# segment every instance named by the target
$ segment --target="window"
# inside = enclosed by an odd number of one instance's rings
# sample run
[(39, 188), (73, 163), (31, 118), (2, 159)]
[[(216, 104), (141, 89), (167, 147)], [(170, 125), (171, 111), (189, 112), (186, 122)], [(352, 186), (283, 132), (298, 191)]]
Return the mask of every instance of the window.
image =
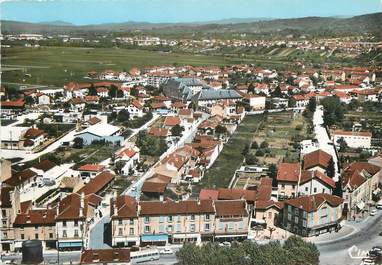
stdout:
[(192, 214), (190, 217), (191, 221), (195, 221), (195, 215)]
[(67, 236), (66, 230), (63, 230), (63, 237), (66, 238)]
[(78, 237), (79, 235), (78, 230), (76, 228), (74, 231), (74, 237)]
[(37, 232), (35, 235), (35, 239), (38, 239), (39, 237)]
[(148, 216), (145, 216), (144, 219), (144, 223), (149, 223), (150, 219)]
[(168, 216), (168, 222), (172, 222), (173, 220), (173, 216)]
[(299, 213), (299, 209), (297, 208), (295, 208), (295, 215), (298, 215)]
[(268, 212), (268, 219), (272, 219), (272, 212)]
[(74, 226), (78, 227), (76, 226), (78, 226), (78, 221), (76, 219), (74, 222)]
[(208, 224), (205, 224), (205, 231), (209, 231), (210, 229), (210, 224), (206, 223)]
[(131, 218), (129, 223), (131, 224), (129, 225), (134, 225), (134, 219)]
[(285, 189), (285, 184), (282, 184), (281, 187), (283, 189)]
[(292, 189), (295, 189), (295, 185), (292, 185)]
[(130, 228), (129, 233), (130, 235), (134, 235), (134, 228)]
[(145, 226), (145, 231), (144, 229), (145, 233), (150, 233), (150, 226)]
[(308, 192), (308, 187), (305, 187), (305, 191)]
[(294, 220), (295, 223), (298, 223), (299, 219), (298, 217), (295, 217)]
[(34, 226), (34, 229), (37, 230), (38, 230), (38, 226)]
[(306, 227), (307, 225), (307, 221), (305, 220), (303, 220), (303, 227)]
[(307, 212), (303, 211), (303, 217), (306, 218), (307, 218)]
[(52, 239), (53, 237), (53, 233), (49, 233), (49, 238)]
[(21, 234), (21, 239), (24, 240), (25, 238), (24, 234)]
[(189, 232), (195, 232), (195, 224), (190, 224), (189, 230), (191, 231)]
[(2, 215), (3, 219), (5, 217), (7, 217), (6, 210), (2, 210)]
[(7, 232), (3, 232), (3, 237), (6, 238), (7, 238)]
[(123, 220), (121, 219), (119, 219), (118, 222), (119, 225), (122, 225), (123, 224)]
[(209, 221), (210, 219), (210, 214), (206, 214), (205, 216), (205, 220)]
[(317, 191), (317, 188), (314, 188), (314, 193), (318, 192)]
[(5, 227), (7, 223), (6, 220), (3, 220), (2, 223)]
[(167, 228), (168, 233), (169, 232), (172, 232), (173, 230), (173, 226), (171, 225), (170, 224)]
[(63, 221), (63, 227), (66, 227), (67, 225), (66, 221)]
[(291, 221), (292, 220), (292, 216), (289, 212), (288, 214), (288, 220)]
[(159, 222), (162, 223), (165, 221), (165, 217), (164, 216), (160, 216), (159, 218)]
[(123, 235), (123, 230), (124, 229), (120, 228), (118, 230), (118, 235), (121, 236)]

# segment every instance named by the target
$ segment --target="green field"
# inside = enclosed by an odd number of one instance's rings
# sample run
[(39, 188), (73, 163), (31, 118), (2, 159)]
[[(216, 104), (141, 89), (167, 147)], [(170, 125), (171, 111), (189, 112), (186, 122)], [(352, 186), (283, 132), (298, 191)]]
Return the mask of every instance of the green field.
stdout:
[(83, 78), (90, 70), (104, 70), (108, 69), (120, 71), (124, 70), (128, 70), (133, 67), (140, 67), (162, 65), (193, 65), (197, 66), (208, 65), (220, 65), (241, 63), (243, 59), (235, 58), (230, 58), (222, 56), (210, 56), (160, 52), (112, 48), (87, 48), (65, 47), (41, 47), (37, 48), (23, 47), (13, 47), (9, 48), (3, 48), (1, 52), (2, 57), (1, 62), (3, 69), (2, 81), (6, 83), (13, 83), (41, 85), (54, 85), (61, 86), (65, 83), (73, 80), (78, 81), (87, 81)]
[(247, 144), (251, 143), (254, 132), (256, 131), (261, 122), (263, 115), (257, 115), (253, 116), (246, 116), (242, 122), (238, 127), (236, 131), (227, 144), (225, 144), (223, 149), (218, 158), (210, 169), (206, 173), (199, 186), (204, 188), (208, 187), (212, 188), (216, 188), (227, 187), (229, 183), (237, 168), (240, 167), (243, 161), (243, 156), (241, 153), (245, 146)]

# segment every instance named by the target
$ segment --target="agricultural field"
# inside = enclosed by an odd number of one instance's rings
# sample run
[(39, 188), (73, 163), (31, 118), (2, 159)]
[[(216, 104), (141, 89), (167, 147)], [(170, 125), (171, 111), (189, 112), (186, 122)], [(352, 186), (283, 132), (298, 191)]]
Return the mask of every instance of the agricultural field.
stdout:
[(3, 48), (1, 52), (1, 61), (3, 74), (2, 79), (3, 83), (29, 84), (38, 85), (52, 85), (61, 86), (70, 81), (85, 81), (84, 77), (90, 70), (104, 70), (109, 69), (118, 71), (127, 70), (133, 67), (140, 67), (160, 65), (170, 65), (174, 64), (183, 65), (189, 64), (198, 66), (207, 65), (223, 65), (227, 64), (240, 63), (241, 59), (228, 58), (221, 56), (215, 56), (197, 55), (177, 53), (169, 53), (141, 50), (137, 50), (113, 48), (89, 48), (67, 47), (40, 47), (36, 48), (26, 47), (13, 47), (9, 48)]
[[(265, 165), (276, 164), (282, 161), (294, 162), (299, 160), (299, 151), (298, 146), (294, 143), (313, 137), (309, 132), (309, 124), (301, 114), (295, 114), (291, 112), (281, 112), (261, 115), (249, 116), (245, 118), (229, 141), (224, 147), (223, 150), (214, 164), (206, 173), (204, 178), (198, 188), (205, 187), (216, 188), (223, 187), (227, 187), (236, 170), (245, 163), (243, 153), (245, 146), (251, 146), (255, 140), (259, 145), (257, 148), (249, 147), (248, 154), (256, 157), (256, 164)], [(234, 182), (236, 187), (252, 186), (257, 184), (260, 176), (255, 173), (245, 174), (243, 173), (238, 175), (238, 179)], [(261, 147), (261, 142), (267, 142), (267, 148)], [(258, 150), (262, 150), (263, 154), (259, 155)]]
[(206, 171), (205, 175), (201, 183), (196, 187), (203, 188), (208, 187), (212, 188), (216, 188), (227, 187), (237, 168), (240, 167), (243, 162), (243, 158), (242, 151), (244, 149), (245, 145), (250, 144), (254, 133), (256, 132), (263, 118), (263, 115), (256, 115), (254, 116), (246, 116), (235, 132), (224, 146), (224, 147), (218, 158), (210, 169)]
[[(302, 140), (312, 138), (308, 131), (308, 124), (302, 114), (296, 114), (292, 112), (282, 112), (278, 113), (267, 114), (264, 118), (264, 120), (259, 129), (253, 138), (259, 146), (258, 148), (251, 148), (250, 152), (258, 158), (258, 163), (267, 165), (272, 164), (276, 164), (283, 161), (290, 162), (297, 162), (299, 158), (299, 148), (293, 144), (299, 142)], [(266, 142), (263, 147), (260, 145), (264, 142)]]

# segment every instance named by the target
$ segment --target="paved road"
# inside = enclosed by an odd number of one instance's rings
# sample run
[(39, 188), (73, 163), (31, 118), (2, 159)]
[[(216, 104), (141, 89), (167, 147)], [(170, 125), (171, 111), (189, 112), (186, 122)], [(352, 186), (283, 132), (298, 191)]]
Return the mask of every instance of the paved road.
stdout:
[(356, 252), (355, 249), (362, 251), (369, 251), (373, 246), (382, 245), (382, 236), (377, 235), (382, 231), (382, 210), (379, 210), (376, 216), (367, 217), (367, 219), (360, 223), (355, 223), (349, 222), (355, 229), (355, 231), (347, 236), (339, 238), (338, 240), (334, 240), (330, 242), (317, 243), (317, 246), (320, 251), (320, 265), (358, 265), (361, 263), (361, 259), (352, 259), (349, 254), (349, 249), (353, 247), (353, 256)]
[(333, 157), (333, 159), (335, 170), (335, 175), (333, 179), (338, 182), (339, 176), (338, 163), (338, 159), (336, 154), (334, 145), (333, 145), (331, 140), (328, 135), (324, 126), (322, 125), (324, 121), (323, 120), (323, 106), (319, 105), (320, 106), (317, 106), (316, 110), (313, 116), (313, 120), (315, 136), (319, 144), (319, 148), (328, 153)]

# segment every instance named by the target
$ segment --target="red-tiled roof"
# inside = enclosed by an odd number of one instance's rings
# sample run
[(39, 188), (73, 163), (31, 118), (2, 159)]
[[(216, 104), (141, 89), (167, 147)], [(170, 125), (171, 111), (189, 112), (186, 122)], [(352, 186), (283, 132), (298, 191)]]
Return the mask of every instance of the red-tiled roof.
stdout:
[(89, 183), (88, 183), (81, 189), (77, 192), (82, 193), (82, 192), (86, 195), (93, 193), (97, 194), (99, 192), (107, 185), (112, 181), (114, 180), (115, 176), (112, 174), (108, 172), (104, 171), (96, 176), (95, 178), (91, 179)]
[(155, 182), (145, 181), (143, 184), (142, 188), (142, 192), (147, 193), (164, 193), (167, 187), (167, 183), (159, 183)]
[(335, 188), (335, 184), (334, 180), (317, 170), (313, 171), (303, 171), (302, 170), (300, 183), (303, 184), (310, 181), (314, 179), (316, 179), (323, 183), (328, 185), (334, 189)]
[(286, 200), (283, 202), (286, 204), (291, 205), (297, 208), (302, 209), (307, 212), (312, 212), (317, 211), (318, 208), (325, 202), (329, 204), (329, 205), (333, 207), (337, 207), (343, 203), (343, 199), (337, 196), (321, 193), (322, 194), (317, 194), (308, 196), (304, 196), (297, 198)]
[(86, 164), (78, 168), (79, 171), (87, 171), (98, 172), (102, 171), (105, 167), (104, 165), (94, 164)]
[(19, 226), (38, 225), (45, 225), (54, 226), (55, 224), (55, 220), (56, 210), (54, 209), (46, 209), (42, 210), (30, 210), (25, 213), (21, 213), (17, 215), (13, 224), (13, 225), (17, 227)]
[(331, 160), (332, 160), (332, 156), (329, 154), (321, 150), (318, 150), (314, 151), (303, 156), (303, 167), (305, 170), (308, 169), (312, 168), (316, 166), (320, 166), (324, 168), (326, 168), (328, 167)]
[(248, 216), (248, 213), (246, 208), (246, 204), (244, 200), (225, 200), (219, 201), (220, 200), (216, 201), (215, 202), (216, 215), (221, 217), (228, 216), (230, 217), (235, 216)]
[(140, 215), (166, 215), (187, 214), (197, 214), (210, 213), (214, 213), (213, 202), (210, 200), (205, 200), (197, 201), (189, 200), (187, 201), (176, 201), (178, 202), (172, 201), (145, 201), (139, 203), (141, 207)]
[(130, 264), (130, 249), (125, 248), (123, 249), (93, 249), (83, 250), (81, 253), (80, 264), (113, 264), (117, 263), (126, 264)]
[[(134, 198), (127, 195), (121, 195), (116, 198), (111, 200), (111, 207), (110, 211), (111, 211), (110, 215), (111, 215), (113, 219), (124, 218), (134, 218), (138, 216), (137, 209), (137, 202)], [(117, 210), (117, 215), (114, 215), (114, 210), (115, 206)]]
[(277, 176), (277, 180), (280, 181), (297, 182), (299, 177), (300, 171), (300, 164), (298, 163), (281, 163), (278, 168)]
[(164, 125), (167, 126), (171, 126), (180, 125), (181, 121), (180, 121), (179, 117), (175, 116), (176, 117), (172, 116), (168, 116), (165, 118)]

